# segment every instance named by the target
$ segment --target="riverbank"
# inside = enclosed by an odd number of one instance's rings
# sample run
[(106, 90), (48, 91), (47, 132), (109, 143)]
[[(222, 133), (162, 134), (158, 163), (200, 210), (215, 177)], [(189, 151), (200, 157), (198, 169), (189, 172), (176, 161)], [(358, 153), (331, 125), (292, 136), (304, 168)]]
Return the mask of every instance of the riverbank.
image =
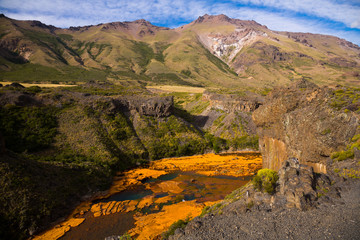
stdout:
[(244, 213), (236, 212), (233, 205), (222, 209), (222, 214), (213, 214), (205, 216), (202, 218), (197, 218), (181, 232), (179, 230), (176, 235), (169, 238), (172, 240), (213, 239), (225, 240), (226, 239), (246, 239), (250, 240), (261, 239), (347, 239), (357, 239), (360, 235), (360, 181), (351, 179), (346, 182), (342, 183), (343, 190), (341, 194), (341, 198), (337, 201), (321, 204), (317, 208), (306, 211), (302, 211), (294, 208), (290, 209), (285, 208), (270, 212), (264, 211), (258, 211), (253, 209)]

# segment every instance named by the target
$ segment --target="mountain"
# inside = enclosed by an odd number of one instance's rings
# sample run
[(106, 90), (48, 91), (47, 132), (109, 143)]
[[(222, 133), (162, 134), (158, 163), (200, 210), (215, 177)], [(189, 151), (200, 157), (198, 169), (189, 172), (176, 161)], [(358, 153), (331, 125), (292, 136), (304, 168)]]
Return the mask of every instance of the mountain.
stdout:
[(336, 37), (317, 34), (284, 32), (273, 31), (254, 21), (246, 21), (230, 18), (224, 15), (211, 16), (205, 15), (186, 25), (173, 29), (155, 26), (145, 20), (138, 20), (131, 22), (117, 22), (64, 29), (46, 25), (37, 21), (20, 21), (11, 19), (1, 14), (0, 19), (0, 80), (28, 82), (34, 81), (51, 82), (85, 82), (91, 80), (111, 81), (123, 84), (147, 85), (164, 84), (230, 88), (256, 88), (271, 87), (288, 84), (297, 79), (306, 79), (320, 85), (358, 85), (360, 81), (360, 47), (348, 41)]

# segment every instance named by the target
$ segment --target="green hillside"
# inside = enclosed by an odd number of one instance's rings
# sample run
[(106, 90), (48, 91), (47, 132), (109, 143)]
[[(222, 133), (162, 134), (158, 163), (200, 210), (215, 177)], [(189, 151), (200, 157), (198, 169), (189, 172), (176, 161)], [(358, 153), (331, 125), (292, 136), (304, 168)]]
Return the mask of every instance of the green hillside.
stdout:
[(260, 88), (288, 84), (295, 80), (304, 78), (321, 85), (358, 85), (359, 79), (360, 48), (356, 45), (335, 37), (323, 35), (272, 31), (255, 22), (231, 19), (223, 15), (215, 16), (206, 15), (187, 25), (176, 29), (157, 27), (144, 20), (139, 20), (132, 22), (120, 22), (65, 29), (61, 29), (34, 21), (19, 21), (8, 18), (2, 15), (0, 19), (0, 80), (5, 81), (32, 82), (65, 82), (69, 83), (105, 80), (121, 83), (135, 80), (147, 85), (180, 85), (229, 88)]

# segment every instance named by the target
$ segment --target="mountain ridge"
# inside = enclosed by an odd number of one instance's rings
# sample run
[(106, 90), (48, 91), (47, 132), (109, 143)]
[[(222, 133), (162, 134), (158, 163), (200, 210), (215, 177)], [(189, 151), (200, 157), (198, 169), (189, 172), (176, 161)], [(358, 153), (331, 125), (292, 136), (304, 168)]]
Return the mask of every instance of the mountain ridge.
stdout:
[[(273, 31), (254, 21), (232, 19), (223, 14), (214, 16), (206, 14), (186, 25), (173, 29), (156, 26), (143, 19), (127, 22), (115, 22), (63, 29), (44, 24), (38, 21), (22, 21), (14, 20), (2, 15), (0, 19), (0, 67), (4, 70), (0, 75), (0, 80), (19, 81), (34, 81), (35, 77), (31, 78), (23, 72), (36, 70), (38, 81), (51, 81), (72, 82), (94, 80), (118, 82), (138, 80), (147, 85), (162, 84), (228, 88), (264, 88), (290, 84), (292, 81), (304, 78), (321, 85), (358, 85), (360, 81), (360, 47), (343, 39), (332, 36), (317, 34)], [(23, 58), (23, 64), (17, 64), (18, 58)], [(21, 79), (25, 74), (28, 79)]]

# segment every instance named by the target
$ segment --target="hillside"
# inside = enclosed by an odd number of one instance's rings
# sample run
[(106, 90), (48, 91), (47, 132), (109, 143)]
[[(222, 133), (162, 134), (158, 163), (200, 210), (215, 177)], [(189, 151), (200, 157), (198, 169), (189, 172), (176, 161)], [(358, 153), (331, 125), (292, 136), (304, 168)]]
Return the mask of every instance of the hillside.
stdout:
[(244, 88), (254, 89), (288, 84), (295, 80), (304, 78), (320, 85), (359, 85), (360, 47), (337, 37), (316, 34), (284, 32), (277, 32), (255, 22), (228, 18), (224, 15), (211, 16), (205, 15), (190, 23), (175, 29), (154, 26), (145, 20), (139, 20), (131, 22), (117, 22), (65, 29), (48, 26), (37, 21), (19, 21), (0, 15), (0, 58), (1, 66), (0, 79), (6, 81), (39, 82), (85, 82), (91, 80), (111, 81), (126, 85), (146, 85), (163, 84), (229, 88)]

